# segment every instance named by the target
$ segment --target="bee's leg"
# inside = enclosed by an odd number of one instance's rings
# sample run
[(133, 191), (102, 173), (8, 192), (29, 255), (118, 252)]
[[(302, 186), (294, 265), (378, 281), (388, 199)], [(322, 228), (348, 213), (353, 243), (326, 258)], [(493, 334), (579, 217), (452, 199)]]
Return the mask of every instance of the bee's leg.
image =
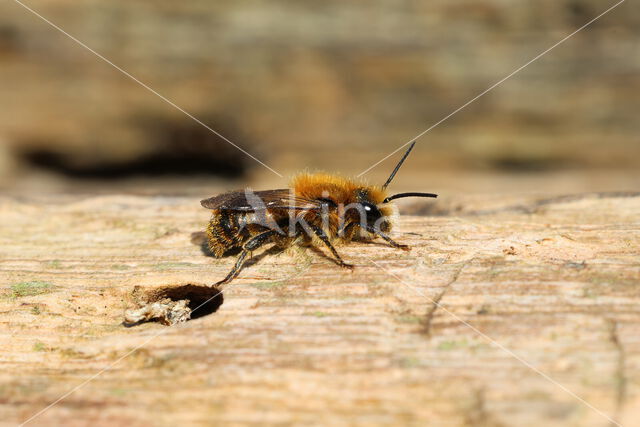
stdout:
[(330, 250), (336, 259), (338, 264), (342, 267), (349, 268), (351, 269), (355, 267), (350, 264), (345, 263), (337, 252), (333, 245), (331, 243), (328, 237), (324, 231), (320, 228), (312, 225), (310, 225), (311, 229), (313, 230), (317, 237), (321, 239)]
[(235, 278), (238, 274), (241, 268), (244, 263), (245, 259), (249, 251), (243, 250), (238, 257), (236, 263), (232, 269), (224, 279), (217, 282), (215, 285), (221, 285), (229, 282)]
[(389, 243), (392, 247), (403, 250), (408, 251), (411, 249), (408, 245), (402, 244), (399, 243), (390, 238), (387, 234), (372, 227), (368, 227), (367, 230), (368, 231), (382, 238)]
[(216, 285), (227, 283), (234, 279), (239, 273), (247, 257), (252, 251), (257, 249), (266, 243), (268, 243), (271, 237), (276, 234), (276, 230), (270, 230), (254, 236), (243, 245), (243, 249), (236, 261), (236, 263), (232, 269), (224, 279), (216, 283)]
[(355, 234), (357, 229), (360, 225), (359, 223), (355, 222), (348, 224), (342, 228), (339, 232), (339, 236), (344, 238), (348, 240), (352, 240)]

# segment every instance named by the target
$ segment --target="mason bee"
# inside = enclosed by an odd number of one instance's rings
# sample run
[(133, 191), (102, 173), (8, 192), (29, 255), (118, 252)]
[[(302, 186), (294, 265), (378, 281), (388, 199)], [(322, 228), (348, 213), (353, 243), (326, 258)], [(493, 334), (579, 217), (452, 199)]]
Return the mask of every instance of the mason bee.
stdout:
[(402, 157), (383, 186), (370, 186), (356, 180), (322, 173), (312, 174), (304, 173), (294, 177), (291, 188), (253, 192), (249, 189), (224, 193), (201, 201), (202, 206), (212, 210), (212, 216), (206, 231), (209, 249), (215, 257), (221, 257), (233, 250), (241, 250), (236, 262), (227, 276), (215, 285), (220, 285), (231, 281), (238, 275), (248, 255), (265, 244), (272, 243), (283, 249), (294, 245), (307, 246), (323, 243), (330, 251), (339, 267), (353, 268), (353, 266), (344, 262), (334, 247), (334, 243), (349, 243), (355, 238), (370, 240), (378, 236), (395, 248), (409, 250), (408, 246), (394, 241), (389, 235), (398, 209), (390, 202), (396, 199), (407, 197), (438, 197), (431, 193), (403, 193), (388, 195), (386, 189), (415, 145), (415, 140)]

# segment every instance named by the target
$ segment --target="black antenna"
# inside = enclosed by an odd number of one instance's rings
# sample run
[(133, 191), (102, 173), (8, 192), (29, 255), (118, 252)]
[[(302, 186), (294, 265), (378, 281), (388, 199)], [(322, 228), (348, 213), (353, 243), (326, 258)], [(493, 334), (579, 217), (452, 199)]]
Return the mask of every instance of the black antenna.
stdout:
[(430, 193), (429, 193), (407, 192), (409, 193), (401, 193), (390, 196), (385, 199), (384, 199), (383, 203), (387, 203), (392, 200), (400, 198), (411, 197), (422, 197), (437, 198), (438, 194)]
[(388, 186), (393, 179), (399, 169), (402, 165), (405, 160), (406, 159), (416, 143), (416, 141), (413, 141), (391, 174), (385, 183), (382, 187), (384, 190)]

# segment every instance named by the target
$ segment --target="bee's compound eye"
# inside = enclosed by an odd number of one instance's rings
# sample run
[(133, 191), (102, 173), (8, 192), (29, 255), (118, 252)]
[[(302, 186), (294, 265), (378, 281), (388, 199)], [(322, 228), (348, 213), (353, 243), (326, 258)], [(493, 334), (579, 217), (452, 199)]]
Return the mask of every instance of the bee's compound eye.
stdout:
[(372, 207), (370, 205), (366, 205), (365, 203), (364, 208), (364, 210), (368, 212), (372, 211)]

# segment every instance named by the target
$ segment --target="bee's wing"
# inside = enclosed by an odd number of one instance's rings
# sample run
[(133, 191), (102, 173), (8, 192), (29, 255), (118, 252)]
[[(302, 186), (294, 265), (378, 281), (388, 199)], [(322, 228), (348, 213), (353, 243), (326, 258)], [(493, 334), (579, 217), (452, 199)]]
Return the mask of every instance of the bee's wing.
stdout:
[(202, 206), (209, 209), (234, 211), (245, 212), (252, 212), (269, 209), (306, 210), (319, 210), (323, 207), (321, 201), (299, 197), (288, 189), (278, 189), (252, 192), (238, 191), (227, 192), (201, 201)]

